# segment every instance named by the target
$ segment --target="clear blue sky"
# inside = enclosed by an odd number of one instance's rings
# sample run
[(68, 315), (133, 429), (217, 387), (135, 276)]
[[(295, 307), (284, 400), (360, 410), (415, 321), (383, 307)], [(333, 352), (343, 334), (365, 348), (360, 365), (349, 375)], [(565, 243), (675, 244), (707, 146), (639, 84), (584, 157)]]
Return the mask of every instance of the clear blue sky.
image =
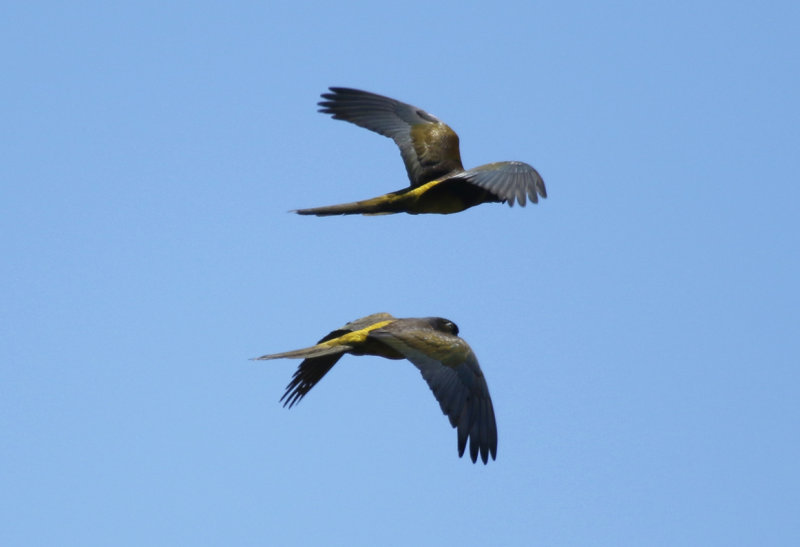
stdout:
[[(0, 178), (0, 371), (0, 545), (800, 545), (800, 240), (798, 162), (800, 151), (800, 9), (797, 2), (401, 2), (295, 2), (137, 2), (121, 8), (98, 2), (16, 3), (0, 12)], [(551, 197), (526, 209), (489, 204), (450, 216), (298, 217), (287, 210), (366, 198), (404, 187), (408, 179), (392, 141), (316, 112), (318, 97), (330, 84), (368, 89), (418, 105), (449, 123), (460, 135), (465, 166), (520, 159), (540, 169)], [(298, 361), (251, 362), (250, 357), (302, 347), (348, 321), (381, 310), (402, 317), (437, 315), (454, 320), (482, 363), (494, 401), (500, 437), (497, 460), (484, 467), (456, 457), (456, 437), (417, 370), (409, 362), (347, 356), (298, 406), (288, 411), (277, 402)]]

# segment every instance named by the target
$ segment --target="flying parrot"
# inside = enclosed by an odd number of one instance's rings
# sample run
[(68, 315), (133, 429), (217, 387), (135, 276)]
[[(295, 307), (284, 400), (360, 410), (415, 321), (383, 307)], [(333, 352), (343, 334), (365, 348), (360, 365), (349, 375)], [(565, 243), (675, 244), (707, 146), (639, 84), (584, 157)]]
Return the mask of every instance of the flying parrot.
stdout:
[(463, 456), (469, 439), (469, 456), (475, 463), (479, 454), (484, 464), (488, 461), (489, 454), (495, 460), (497, 447), (497, 431), (493, 407), (487, 384), (476, 357), (467, 343), (458, 336), (458, 328), (451, 320), (435, 317), (398, 319), (387, 313), (377, 313), (351, 322), (323, 337), (316, 345), (298, 350), (261, 356), (255, 359), (304, 358), (280, 400), (290, 408), (301, 400), (339, 360), (344, 354), (381, 356), (390, 359), (407, 359), (419, 369), (453, 428), (457, 428), (457, 442), (459, 457)]
[(351, 88), (331, 87), (330, 92), (320, 95), (324, 100), (318, 103), (322, 113), (331, 114), (333, 118), (347, 121), (393, 139), (400, 150), (411, 185), (401, 190), (370, 199), (344, 204), (294, 210), (297, 214), (322, 216), (354, 214), (374, 215), (404, 212), (412, 214), (432, 213), (443, 214), (456, 213), (482, 203), (493, 202), (507, 202), (511, 207), (516, 201), (523, 207), (528, 199), (535, 203), (547, 196), (544, 182), (538, 172), (530, 165), (517, 161), (496, 162), (465, 170), (461, 161), (458, 136), (449, 126), (431, 114), (417, 107), (380, 95)]

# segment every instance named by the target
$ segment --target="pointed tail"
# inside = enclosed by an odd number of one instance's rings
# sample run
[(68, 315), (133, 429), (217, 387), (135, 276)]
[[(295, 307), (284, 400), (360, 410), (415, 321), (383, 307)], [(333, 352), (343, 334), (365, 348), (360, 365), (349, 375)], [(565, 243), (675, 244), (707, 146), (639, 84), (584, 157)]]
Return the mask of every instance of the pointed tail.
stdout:
[(326, 344), (319, 344), (314, 346), (306, 348), (281, 353), (264, 355), (250, 360), (267, 360), (285, 358), (313, 358), (337, 354), (342, 354), (352, 349), (349, 345), (339, 345), (333, 346)]
[(330, 216), (337, 215), (349, 215), (354, 214), (371, 215), (390, 214), (408, 211), (404, 206), (402, 197), (406, 192), (401, 192), (392, 193), (366, 200), (336, 205), (294, 210), (293, 212), (302, 215)]

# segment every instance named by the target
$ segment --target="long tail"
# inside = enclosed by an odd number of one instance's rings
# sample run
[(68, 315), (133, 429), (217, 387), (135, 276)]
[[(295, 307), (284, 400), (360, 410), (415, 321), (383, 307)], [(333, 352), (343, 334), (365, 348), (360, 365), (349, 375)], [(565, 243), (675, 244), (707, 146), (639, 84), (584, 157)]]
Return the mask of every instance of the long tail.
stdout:
[(284, 358), (305, 358), (295, 372), (280, 401), (290, 408), (302, 399), (338, 361), (342, 355), (352, 348), (344, 345), (336, 346), (321, 343), (311, 347), (282, 353), (265, 355), (252, 360), (266, 360)]
[(323, 343), (310, 347), (281, 353), (264, 355), (260, 357), (254, 358), (251, 360), (267, 360), (285, 358), (313, 358), (337, 354), (342, 354), (352, 349), (349, 345), (337, 345), (333, 346)]
[(390, 214), (407, 211), (403, 203), (403, 196), (407, 193), (402, 191), (387, 194), (367, 200), (335, 205), (304, 209), (300, 209), (292, 211), (298, 214), (303, 215), (329, 216), (336, 215), (349, 215), (354, 214), (371, 215)]

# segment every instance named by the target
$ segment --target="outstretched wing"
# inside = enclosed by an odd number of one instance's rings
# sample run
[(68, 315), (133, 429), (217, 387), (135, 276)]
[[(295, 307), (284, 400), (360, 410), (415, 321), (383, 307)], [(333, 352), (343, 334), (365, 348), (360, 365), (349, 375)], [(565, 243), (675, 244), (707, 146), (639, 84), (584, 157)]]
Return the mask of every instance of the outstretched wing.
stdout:
[(486, 382), (476, 357), (466, 342), (457, 336), (397, 320), (388, 326), (371, 332), (370, 336), (379, 340), (401, 353), (418, 368), (433, 392), (444, 414), (448, 416), (452, 427), (457, 428), (458, 451), (462, 457), (469, 438), (470, 458), (475, 462), (479, 453), (483, 462), (487, 463), (489, 455), (495, 460), (497, 447), (497, 429), (493, 407)]
[(537, 171), (527, 163), (515, 161), (507, 161), (488, 164), (467, 170), (453, 178), (466, 181), (492, 192), (502, 201), (507, 201), (511, 207), (516, 199), (522, 207), (526, 205), (526, 196), (532, 203), (538, 203), (539, 195), (543, 198), (547, 197), (544, 181)]
[(324, 100), (318, 103), (322, 113), (331, 114), (333, 118), (350, 122), (393, 139), (399, 148), (412, 186), (417, 186), (463, 169), (460, 156), (458, 136), (452, 129), (434, 116), (419, 108), (384, 96), (351, 88), (331, 87), (330, 92), (321, 95)]
[(322, 357), (310, 358), (306, 359), (299, 365), (280, 400), (285, 407), (291, 408), (301, 400), (339, 360), (346, 351), (346, 349), (336, 354), (330, 354)]

